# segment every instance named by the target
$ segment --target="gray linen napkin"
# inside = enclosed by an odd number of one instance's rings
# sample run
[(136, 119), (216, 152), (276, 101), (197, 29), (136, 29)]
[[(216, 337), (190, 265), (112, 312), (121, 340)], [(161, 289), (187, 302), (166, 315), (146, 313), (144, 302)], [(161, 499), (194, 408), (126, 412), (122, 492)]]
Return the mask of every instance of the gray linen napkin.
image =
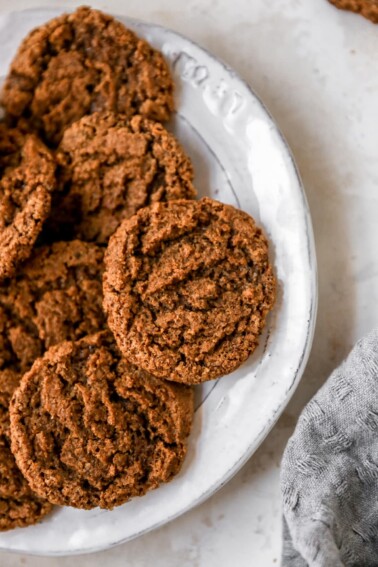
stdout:
[(286, 448), (281, 467), (281, 481), (284, 519), (282, 567), (378, 567), (378, 329), (356, 344), (346, 361), (335, 371), (302, 412), (295, 431)]

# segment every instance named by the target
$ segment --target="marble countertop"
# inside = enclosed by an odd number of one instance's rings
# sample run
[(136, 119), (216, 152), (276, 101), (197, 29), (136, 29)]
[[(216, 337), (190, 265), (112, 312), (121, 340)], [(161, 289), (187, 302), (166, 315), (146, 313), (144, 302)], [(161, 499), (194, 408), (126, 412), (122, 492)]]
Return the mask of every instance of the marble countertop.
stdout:
[[(168, 525), (120, 547), (101, 553), (79, 557), (74, 560), (78, 567), (100, 566), (125, 567), (230, 567), (264, 567), (280, 565), (281, 517), (279, 483), (279, 465), (283, 450), (301, 409), (350, 349), (354, 341), (378, 323), (378, 263), (375, 240), (378, 236), (378, 56), (378, 28), (362, 18), (336, 9), (323, 0), (191, 0), (182, 3), (175, 0), (112, 0), (94, 1), (90, 4), (98, 8), (161, 24), (185, 34), (226, 61), (254, 88), (275, 118), (293, 150), (306, 190), (313, 219), (319, 266), (319, 312), (314, 344), (308, 365), (298, 390), (276, 426), (258, 451), (232, 481), (205, 503)], [(1, 553), (0, 564), (4, 567), (68, 567), (73, 563), (73, 558), (37, 558)], [(44, 5), (73, 7), (82, 3), (72, 0), (0, 0), (0, 11), (16, 10)]]

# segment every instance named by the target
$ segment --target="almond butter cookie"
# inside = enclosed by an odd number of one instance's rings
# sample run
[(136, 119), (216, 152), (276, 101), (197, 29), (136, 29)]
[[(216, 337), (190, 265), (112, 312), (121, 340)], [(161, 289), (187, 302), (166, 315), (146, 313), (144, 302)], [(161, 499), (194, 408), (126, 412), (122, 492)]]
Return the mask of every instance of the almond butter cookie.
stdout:
[(110, 333), (102, 332), (75, 342), (65, 342), (48, 350), (23, 377), (10, 405), (12, 447), (17, 463), (33, 490), (53, 503), (87, 509), (98, 507), (111, 509), (172, 479), (179, 471), (184, 458), (193, 415), (193, 392), (191, 388), (158, 380), (126, 362), (121, 356)]
[(35, 29), (23, 40), (13, 61), (3, 89), (2, 103), (9, 118), (24, 123), (41, 137), (48, 145), (57, 146), (66, 127), (87, 114), (107, 110), (128, 115), (140, 114), (158, 121), (166, 121), (173, 109), (173, 82), (167, 65), (162, 55), (120, 22), (102, 12), (81, 6), (75, 12), (58, 17)]
[(154, 202), (194, 198), (196, 194), (193, 184), (193, 170), (191, 162), (176, 139), (162, 125), (137, 115), (130, 120), (123, 116), (112, 113), (97, 113), (83, 118), (66, 130), (56, 156), (58, 167), (58, 189), (53, 198), (52, 213), (46, 228), (47, 240), (76, 238), (105, 244), (122, 220), (131, 216), (140, 208)]
[(75, 241), (55, 243), (51, 246), (46, 246), (35, 250), (31, 258), (24, 264), (10, 284), (0, 285), (0, 377), (3, 372), (12, 371), (21, 374), (28, 370), (36, 358), (40, 356), (51, 346), (66, 340), (75, 340), (104, 328), (105, 320), (102, 309), (102, 291), (103, 251), (94, 244)]
[(268, 313), (274, 304), (276, 282), (268, 256), (268, 243), (261, 230), (247, 213), (205, 197), (199, 201), (174, 201), (154, 204), (141, 210), (130, 219), (124, 221), (111, 238), (105, 258), (104, 289), (104, 307), (108, 317), (108, 323), (124, 356), (132, 363), (160, 378), (191, 384), (203, 382), (231, 372), (246, 360), (256, 347)]

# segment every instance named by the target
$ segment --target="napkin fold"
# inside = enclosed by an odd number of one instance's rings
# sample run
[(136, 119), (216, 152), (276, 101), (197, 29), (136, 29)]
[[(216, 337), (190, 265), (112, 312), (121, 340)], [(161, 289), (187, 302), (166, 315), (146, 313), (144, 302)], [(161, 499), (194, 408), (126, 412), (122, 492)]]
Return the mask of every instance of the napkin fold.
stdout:
[(281, 483), (284, 515), (282, 567), (378, 567), (378, 328), (358, 342), (346, 360), (331, 375), (325, 384), (303, 410), (294, 433), (286, 447), (281, 466)]

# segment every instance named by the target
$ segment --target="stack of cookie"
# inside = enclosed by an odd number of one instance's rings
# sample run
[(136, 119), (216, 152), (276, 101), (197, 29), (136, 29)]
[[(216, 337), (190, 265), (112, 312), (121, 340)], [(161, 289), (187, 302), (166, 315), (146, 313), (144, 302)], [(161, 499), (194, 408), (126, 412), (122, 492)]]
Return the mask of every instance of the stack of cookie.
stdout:
[(12, 64), (1, 96), (6, 118), (0, 126), (0, 395), (2, 418), (0, 434), (0, 530), (30, 525), (49, 512), (54, 504), (88, 509), (96, 506), (111, 509), (170, 480), (179, 471), (184, 458), (193, 416), (193, 385), (233, 372), (253, 352), (275, 298), (275, 280), (268, 257), (268, 243), (253, 219), (245, 213), (210, 199), (195, 200), (192, 164), (177, 140), (161, 124), (173, 110), (173, 82), (163, 56), (112, 17), (88, 8), (79, 8), (76, 12), (55, 19), (26, 36)]

